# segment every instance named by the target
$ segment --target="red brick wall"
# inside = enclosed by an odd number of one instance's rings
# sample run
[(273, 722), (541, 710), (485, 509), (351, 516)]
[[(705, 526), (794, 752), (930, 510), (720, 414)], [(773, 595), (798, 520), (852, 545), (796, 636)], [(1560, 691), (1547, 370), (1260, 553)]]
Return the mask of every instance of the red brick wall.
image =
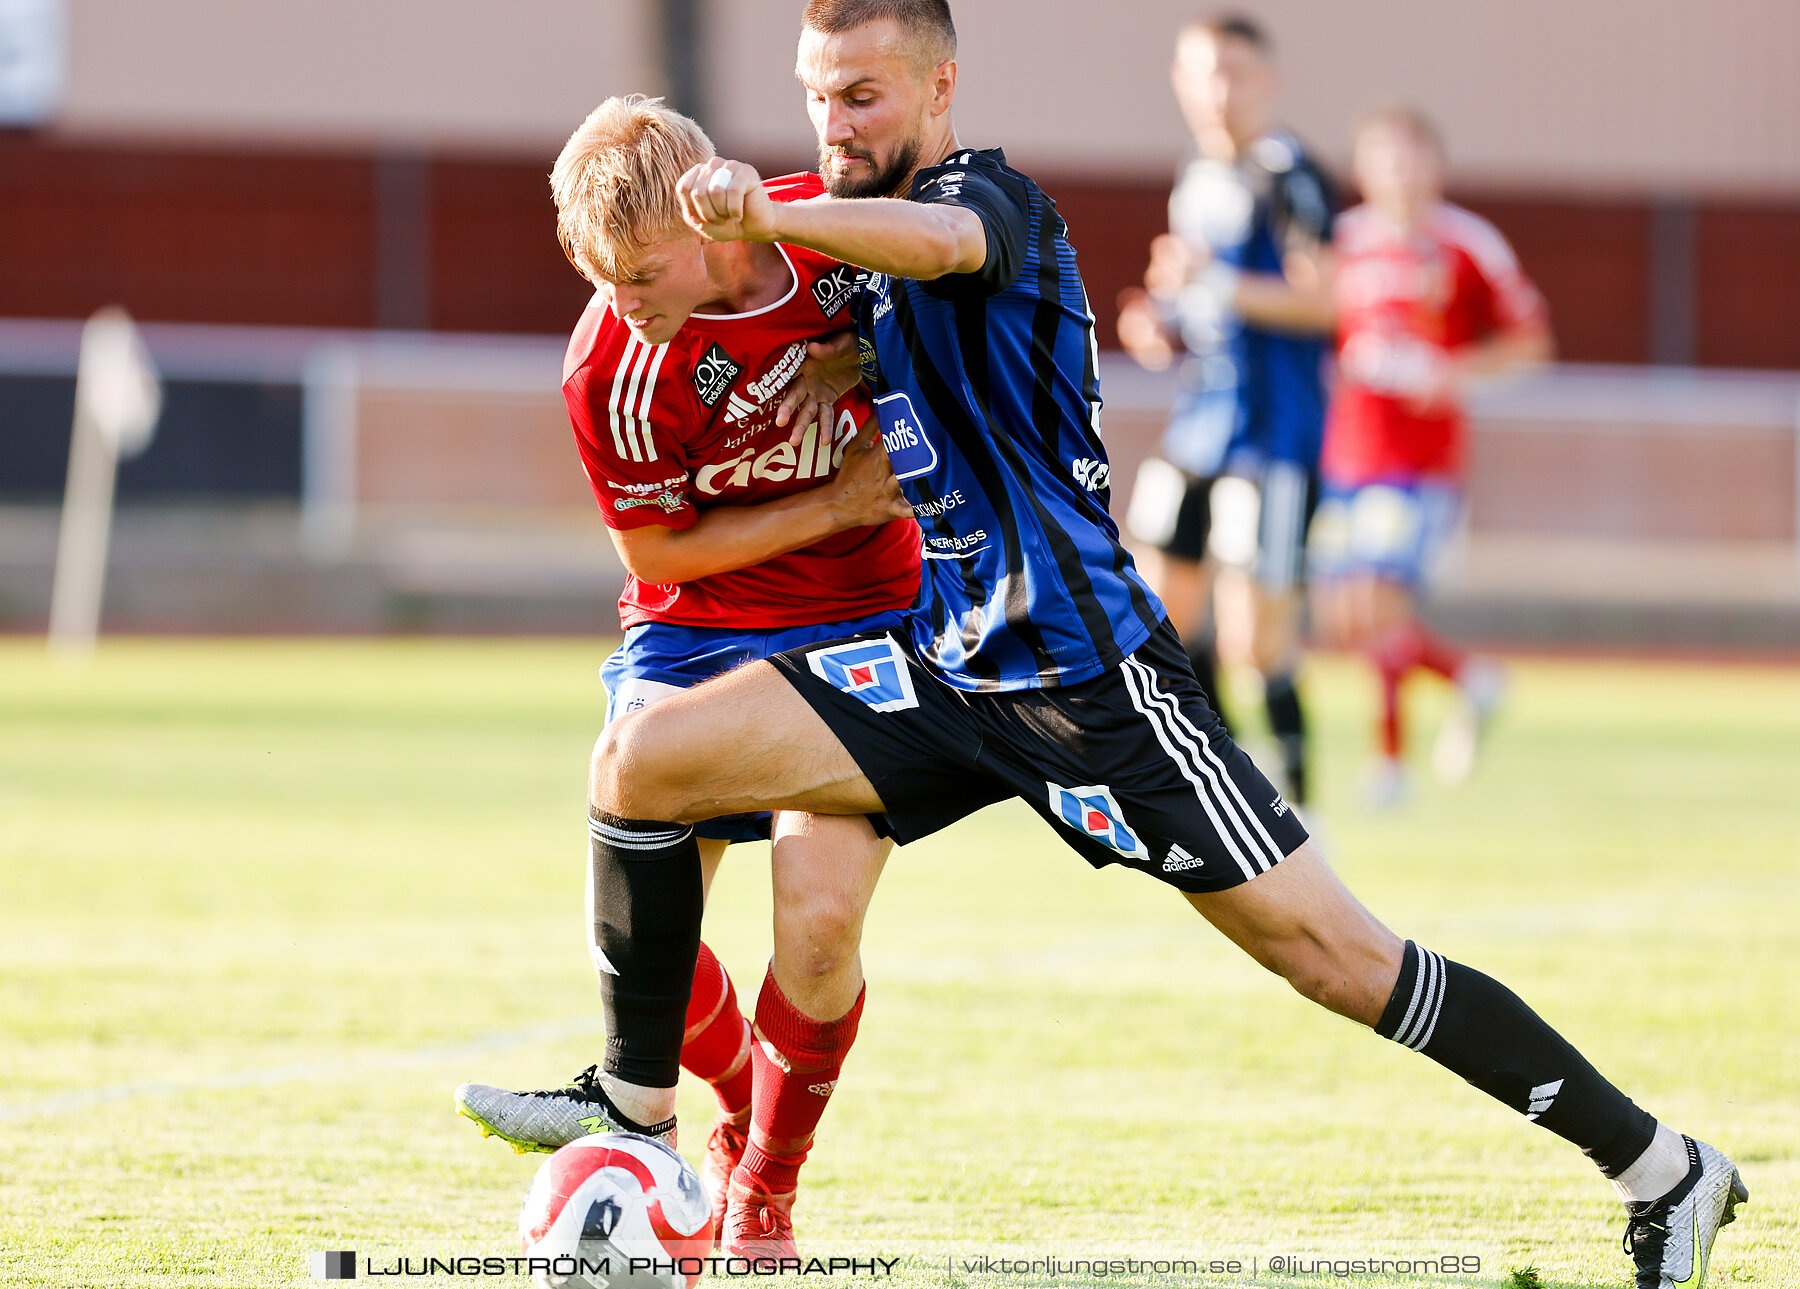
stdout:
[(1697, 249), (1698, 306), (1697, 359), (1703, 365), (1768, 368), (1800, 368), (1800, 210), (1736, 205), (1702, 206), (1698, 218)]
[(367, 326), (373, 317), (372, 168), (365, 159), (300, 154), (269, 156), (60, 147), (0, 134), (0, 315), (80, 317), (109, 302), (122, 303), (144, 319), (333, 326)]
[(555, 211), (548, 184), (549, 164), (440, 160), (432, 166), (433, 198), (431, 319), (434, 329), (564, 334), (572, 327), (593, 290), (568, 263), (555, 237)]
[[(1456, 199), (1493, 222), (1505, 234), (1549, 303), (1561, 358), (1570, 361), (1636, 363), (1649, 360), (1649, 297), (1650, 213), (1647, 203), (1517, 198), (1477, 193), (1458, 194)], [(1800, 210), (1792, 216), (1800, 224)]]

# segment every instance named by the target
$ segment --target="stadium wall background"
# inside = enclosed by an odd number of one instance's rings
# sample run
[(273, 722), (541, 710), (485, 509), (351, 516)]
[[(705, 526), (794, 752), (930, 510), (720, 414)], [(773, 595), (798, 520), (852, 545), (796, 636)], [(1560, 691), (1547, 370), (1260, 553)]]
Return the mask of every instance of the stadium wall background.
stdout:
[[(0, 137), (0, 316), (75, 318), (117, 301), (145, 320), (550, 333), (566, 332), (589, 293), (557, 248), (545, 176), (551, 159), (369, 150), (80, 144), (13, 130)], [(1800, 288), (1800, 200), (1792, 198), (1560, 193), (1550, 190), (1474, 188), (1455, 196), (1500, 225), (1550, 299), (1563, 357), (1577, 361), (1686, 363), (1730, 367), (1800, 367), (1800, 328), (1792, 323)], [(1149, 240), (1164, 226), (1165, 179), (1039, 170), (1068, 221), (1107, 345), (1118, 290), (1139, 280)], [(771, 171), (805, 167), (805, 158), (758, 158)]]

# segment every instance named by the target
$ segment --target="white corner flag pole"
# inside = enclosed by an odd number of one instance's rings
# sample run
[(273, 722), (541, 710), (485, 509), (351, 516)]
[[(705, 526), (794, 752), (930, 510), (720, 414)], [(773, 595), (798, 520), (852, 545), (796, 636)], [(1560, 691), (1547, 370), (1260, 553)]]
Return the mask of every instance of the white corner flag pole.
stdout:
[(78, 365), (68, 478), (62, 513), (51, 602), (49, 644), (55, 654), (78, 662), (92, 655), (97, 638), (110, 533), (117, 464), (149, 447), (163, 399), (158, 374), (135, 325), (124, 309), (111, 305), (96, 312), (83, 328)]

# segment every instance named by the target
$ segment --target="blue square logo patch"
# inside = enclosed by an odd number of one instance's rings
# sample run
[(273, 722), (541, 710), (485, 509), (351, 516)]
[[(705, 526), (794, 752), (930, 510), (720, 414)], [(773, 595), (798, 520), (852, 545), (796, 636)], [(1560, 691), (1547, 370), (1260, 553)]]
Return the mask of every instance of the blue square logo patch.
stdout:
[(938, 466), (938, 455), (926, 435), (921, 419), (916, 412), (906, 392), (899, 391), (875, 399), (875, 408), (884, 444), (896, 479), (906, 481), (928, 473)]
[(1148, 860), (1147, 848), (1125, 822), (1122, 811), (1108, 787), (1099, 785), (1068, 788), (1046, 782), (1051, 808), (1068, 827), (1128, 857)]
[(878, 713), (918, 707), (918, 702), (904, 654), (890, 635), (876, 639), (850, 642), (814, 651), (807, 655), (810, 669), (825, 682), (861, 701)]

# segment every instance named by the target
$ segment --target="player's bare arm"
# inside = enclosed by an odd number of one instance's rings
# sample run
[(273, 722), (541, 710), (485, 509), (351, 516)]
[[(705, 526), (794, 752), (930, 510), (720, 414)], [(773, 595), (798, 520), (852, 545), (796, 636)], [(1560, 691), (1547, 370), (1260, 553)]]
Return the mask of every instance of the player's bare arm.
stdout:
[(769, 199), (755, 169), (747, 164), (714, 157), (688, 171), (679, 186), (683, 215), (690, 226), (710, 241), (777, 241), (803, 246), (867, 270), (922, 281), (981, 270), (987, 256), (986, 232), (978, 215), (964, 208), (884, 198), (845, 201), (826, 198), (778, 205)]
[(1283, 257), (1282, 274), (1246, 273), (1237, 278), (1229, 300), (1230, 307), (1246, 320), (1264, 328), (1303, 333), (1328, 332), (1334, 327), (1336, 317), (1332, 289), (1332, 262), (1330, 248), (1316, 243), (1288, 247)]
[[(1165, 238), (1187, 257), (1186, 280), (1215, 295), (1218, 305), (1258, 328), (1306, 334), (1331, 331), (1336, 321), (1333, 287), (1334, 262), (1329, 247), (1312, 239), (1295, 237), (1283, 250), (1281, 273), (1243, 271), (1213, 260), (1205, 250), (1173, 237)], [(1158, 275), (1156, 246), (1147, 280)], [(1173, 251), (1165, 247), (1165, 258), (1174, 259)], [(1164, 278), (1170, 269), (1163, 267)]]
[(1166, 233), (1154, 239), (1143, 288), (1128, 288), (1119, 295), (1118, 334), (1122, 345), (1142, 367), (1161, 371), (1172, 365), (1181, 335), (1172, 320), (1173, 304), (1185, 289), (1196, 288), (1213, 296), (1216, 306), (1262, 328), (1304, 334), (1331, 331), (1336, 321), (1333, 287), (1334, 262), (1329, 248), (1315, 242), (1297, 243), (1287, 248), (1281, 274), (1246, 272), (1213, 261), (1207, 249)]
[(828, 484), (757, 505), (717, 506), (703, 511), (697, 523), (684, 530), (653, 525), (626, 530), (608, 529), (627, 570), (642, 581), (659, 584), (681, 583), (760, 564), (780, 555), (807, 547), (837, 533), (910, 517), (913, 511), (900, 492), (872, 420), (866, 423), (845, 449), (841, 468)]

